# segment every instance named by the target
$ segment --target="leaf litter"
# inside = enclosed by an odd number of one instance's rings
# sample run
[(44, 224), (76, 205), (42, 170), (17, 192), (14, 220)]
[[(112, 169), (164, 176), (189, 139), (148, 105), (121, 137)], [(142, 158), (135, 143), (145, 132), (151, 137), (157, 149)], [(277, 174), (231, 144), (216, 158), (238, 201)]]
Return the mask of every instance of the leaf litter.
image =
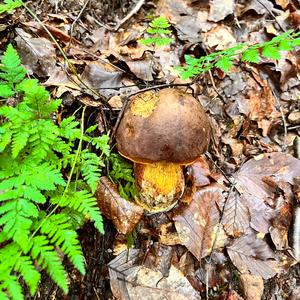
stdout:
[[(142, 209), (121, 197), (116, 188), (107, 178), (102, 177), (98, 190), (102, 213), (109, 219), (122, 237), (137, 229), (140, 234), (133, 249), (118, 254), (108, 265), (111, 289), (116, 299), (139, 299), (149, 295), (150, 299), (173, 297), (177, 299), (201, 299), (208, 292), (210, 297), (225, 296), (229, 299), (240, 299), (242, 294), (245, 299), (253, 299), (253, 286), (257, 287), (256, 297), (260, 300), (262, 293), (272, 299), (272, 287), (262, 286), (262, 279), (267, 280), (276, 276), (284, 276), (288, 271), (299, 279), (300, 274), (292, 268), (296, 261), (291, 250), (292, 244), (290, 233), (294, 219), (296, 178), (300, 176), (300, 162), (289, 154), (294, 153), (293, 142), (299, 134), (299, 50), (284, 53), (280, 60), (265, 59), (260, 65), (235, 62), (231, 72), (226, 74), (216, 69), (209, 74), (202, 75), (201, 80), (193, 84), (194, 90), (209, 97), (202, 103), (212, 116), (217, 138), (216, 151), (213, 155), (219, 167), (204, 157), (186, 170), (187, 187), (183, 199), (174, 210), (156, 217), (144, 215)], [(65, 62), (60, 53), (39, 23), (22, 16), (18, 24), (19, 15), (13, 15), (15, 41), (20, 50), (20, 54), (31, 75), (42, 78), (45, 85), (51, 87), (53, 95), (67, 99), (69, 94), (80, 103), (92, 107), (98, 111), (103, 108), (97, 96), (84, 86), (94, 88), (118, 112), (122, 106), (122, 96), (152, 84), (183, 83), (173, 71), (173, 67), (183, 63), (184, 54), (200, 56), (246, 41), (253, 43), (265, 41), (287, 29), (299, 26), (299, 5), (294, 1), (287, 0), (217, 1), (160, 0), (155, 3), (147, 3), (117, 31), (110, 30), (127, 14), (126, 5), (132, 6), (131, 1), (118, 2), (113, 9), (107, 1), (92, 1), (71, 31), (71, 26), (84, 5), (83, 1), (62, 6), (60, 1), (44, 1), (44, 10), (32, 4), (48, 29), (61, 44), (77, 73), (67, 72)], [(172, 26), (172, 37), (176, 40), (169, 46), (156, 49), (138, 43), (148, 25), (150, 9), (156, 15), (166, 15)], [(290, 276), (291, 287), (285, 287), (279, 282), (273, 282), (279, 292), (298, 299)], [(241, 292), (231, 277), (232, 270), (239, 276), (242, 287)], [(111, 128), (117, 116), (104, 110)], [(119, 16), (107, 13), (115, 9)], [(46, 19), (45, 12), (53, 11)]]

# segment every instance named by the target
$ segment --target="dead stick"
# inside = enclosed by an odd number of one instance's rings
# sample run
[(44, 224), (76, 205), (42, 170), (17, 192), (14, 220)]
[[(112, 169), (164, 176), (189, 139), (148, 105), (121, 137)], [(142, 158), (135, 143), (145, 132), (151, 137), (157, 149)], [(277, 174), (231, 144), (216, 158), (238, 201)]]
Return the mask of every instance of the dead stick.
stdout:
[(138, 1), (134, 7), (120, 22), (114, 27), (114, 31), (116, 31), (127, 21), (135, 14), (138, 12), (145, 3), (145, 0), (142, 0)]

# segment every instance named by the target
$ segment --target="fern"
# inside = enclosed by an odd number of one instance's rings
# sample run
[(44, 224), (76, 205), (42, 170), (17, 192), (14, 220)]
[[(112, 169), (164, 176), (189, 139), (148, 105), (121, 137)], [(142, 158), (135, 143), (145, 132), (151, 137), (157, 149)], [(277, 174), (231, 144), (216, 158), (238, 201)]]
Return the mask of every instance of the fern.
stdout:
[(159, 16), (150, 22), (149, 27), (146, 31), (150, 36), (149, 38), (140, 39), (139, 42), (141, 44), (147, 45), (162, 46), (170, 44), (173, 40), (169, 37), (166, 37), (172, 33), (172, 31), (168, 29), (171, 26), (167, 19), (163, 16)]
[(9, 12), (23, 5), (23, 2), (20, 0), (4, 0), (4, 4), (0, 4), (0, 14), (7, 12)]
[(132, 165), (130, 164), (122, 158), (119, 154), (113, 153), (109, 156), (109, 160), (111, 164), (111, 169), (109, 173), (109, 176), (112, 180), (113, 181), (117, 183), (119, 188), (119, 192), (122, 197), (128, 200), (135, 197), (136, 196), (138, 192), (135, 186), (135, 180), (133, 176), (133, 172)]
[[(26, 71), (20, 63), (20, 59), (13, 47), (9, 45), (3, 56), (0, 66), (0, 98), (15, 97), (21, 100), (13, 107), (5, 104), (0, 107), (0, 239), (1, 246), (0, 251), (0, 299), (23, 299), (22, 286), (19, 280), (20, 276), (28, 286), (32, 295), (36, 292), (41, 277), (37, 267), (44, 269), (58, 286), (66, 293), (68, 292), (67, 277), (59, 253), (68, 258), (81, 273), (85, 273), (84, 257), (80, 245), (76, 229), (83, 224), (83, 220), (92, 220), (97, 228), (103, 234), (103, 221), (96, 200), (93, 196), (104, 164), (103, 159), (111, 154), (108, 144), (109, 137), (105, 135), (98, 137), (89, 136), (91, 129), (84, 131), (83, 113), (81, 122), (76, 121), (76, 116), (65, 118), (59, 125), (53, 122), (52, 117), (61, 104), (61, 100), (51, 100), (48, 91), (43, 87), (39, 85), (37, 80), (25, 79)], [(99, 151), (100, 157), (91, 151)], [(62, 177), (62, 170), (66, 176)], [(63, 208), (57, 212), (58, 207)]]
[(239, 44), (231, 48), (213, 53), (199, 58), (195, 58), (187, 55), (185, 57), (186, 66), (176, 68), (183, 80), (208, 71), (216, 67), (227, 73), (233, 64), (233, 61), (236, 56), (241, 56), (241, 62), (259, 63), (261, 56), (270, 59), (277, 60), (281, 58), (280, 51), (289, 51), (300, 45), (300, 32), (294, 33), (290, 30), (279, 36), (275, 37), (270, 41), (264, 43), (252, 45), (250, 46), (245, 43)]

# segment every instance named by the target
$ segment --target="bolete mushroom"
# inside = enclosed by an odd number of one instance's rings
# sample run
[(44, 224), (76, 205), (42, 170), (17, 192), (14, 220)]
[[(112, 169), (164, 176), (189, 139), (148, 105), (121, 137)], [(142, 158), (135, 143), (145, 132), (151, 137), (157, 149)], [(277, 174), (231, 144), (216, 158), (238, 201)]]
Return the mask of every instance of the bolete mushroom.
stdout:
[(208, 118), (200, 103), (193, 97), (179, 90), (168, 88), (158, 92), (148, 91), (139, 94), (133, 97), (124, 113), (123, 117), (116, 133), (117, 147), (120, 154), (130, 160), (134, 162), (134, 169), (136, 184), (139, 191), (139, 196), (136, 200), (138, 204), (150, 212), (154, 213), (168, 210), (174, 206), (183, 193), (185, 185), (183, 170), (183, 166), (191, 164), (202, 154), (207, 150), (210, 138), (210, 126)]

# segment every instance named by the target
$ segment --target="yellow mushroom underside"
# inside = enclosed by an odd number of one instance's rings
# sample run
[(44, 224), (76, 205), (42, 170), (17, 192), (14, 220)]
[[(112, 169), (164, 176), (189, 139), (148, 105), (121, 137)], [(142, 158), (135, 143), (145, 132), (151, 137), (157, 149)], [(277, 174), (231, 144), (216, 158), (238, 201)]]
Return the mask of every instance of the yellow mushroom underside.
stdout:
[(182, 166), (174, 163), (159, 162), (148, 164), (136, 164), (135, 166), (137, 183), (140, 192), (138, 202), (146, 209), (153, 212), (166, 210), (172, 207), (178, 200), (182, 194), (184, 189), (184, 180)]

